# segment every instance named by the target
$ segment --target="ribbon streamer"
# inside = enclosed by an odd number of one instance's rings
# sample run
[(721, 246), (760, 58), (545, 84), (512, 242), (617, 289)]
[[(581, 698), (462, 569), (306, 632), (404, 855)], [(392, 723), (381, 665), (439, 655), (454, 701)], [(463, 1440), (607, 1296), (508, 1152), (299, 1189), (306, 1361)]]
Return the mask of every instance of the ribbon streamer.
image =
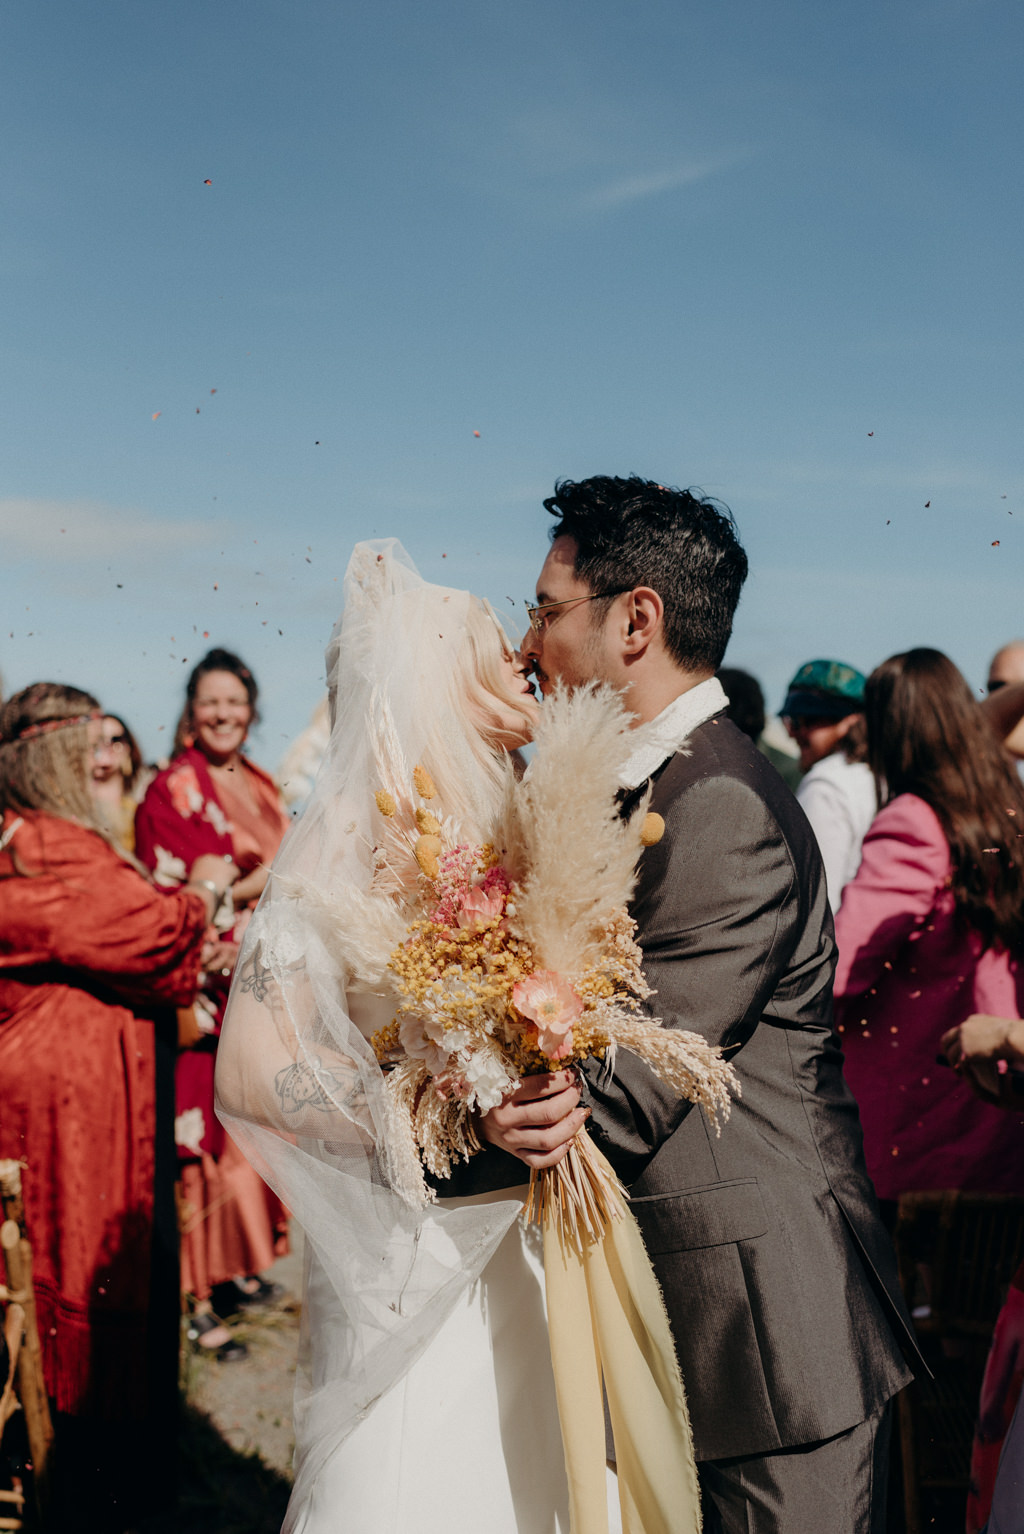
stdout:
[[(608, 1534), (605, 1433), (601, 1385), (606, 1391), (615, 1445), (623, 1534), (701, 1534), (700, 1495), (684, 1391), (664, 1302), (638, 1227), (623, 1198), (597, 1239), (576, 1243), (568, 1239), (550, 1200), (543, 1217), (544, 1257), (551, 1353), (569, 1486), (572, 1534)], [(592, 1142), (581, 1133), (578, 1147), (612, 1183), (615, 1174)]]

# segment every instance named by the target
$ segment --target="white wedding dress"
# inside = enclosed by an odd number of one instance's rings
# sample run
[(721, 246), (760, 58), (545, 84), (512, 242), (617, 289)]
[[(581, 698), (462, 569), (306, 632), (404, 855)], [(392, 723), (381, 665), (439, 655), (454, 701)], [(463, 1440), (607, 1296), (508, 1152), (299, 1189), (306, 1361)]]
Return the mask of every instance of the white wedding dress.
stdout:
[[(291, 1527), (299, 1534), (478, 1534), (569, 1534), (568, 1494), (548, 1347), (539, 1241), (513, 1224), (490, 1262), (408, 1372), (378, 1402), (323, 1465)], [(309, 1342), (315, 1355), (324, 1316), (332, 1304), (331, 1286), (314, 1258), (307, 1272), (306, 1303), (313, 1321)]]
[[(485, 1522), (489, 1534), (569, 1534), (568, 1494), (548, 1344), (540, 1231), (515, 1219), (485, 1267), (403, 1377), (384, 1394), (324, 1462), (286, 1528), (296, 1534), (474, 1534)], [(346, 1314), (320, 1261), (307, 1246), (301, 1366), (315, 1399), (317, 1386), (339, 1366), (346, 1344)], [(349, 1013), (366, 1038), (391, 1017), (391, 1005), (373, 996), (350, 996)], [(526, 1186), (496, 1194), (440, 1202), (442, 1211), (525, 1199)]]
[[(524, 1189), (419, 1207), (411, 1206), (390, 1146), (387, 1093), (368, 1037), (392, 1014), (374, 982), (339, 936), (331, 892), (369, 889), (374, 867), (376, 765), (382, 749), (429, 768), (465, 826), (486, 825), (495, 784), (480, 777), (461, 698), (451, 696), (471, 596), (423, 583), (399, 545), (390, 540), (356, 547), (346, 578), (345, 610), (327, 652), (333, 731), (309, 806), (286, 838), (240, 954), (217, 1055), (218, 1112), (234, 1139), (295, 1215), (306, 1235), (307, 1272), (295, 1407), (295, 1483), (284, 1534), (569, 1534), (568, 1495), (549, 1350), (539, 1235), (515, 1219)], [(621, 1529), (614, 1475), (609, 1475), (610, 1530)]]

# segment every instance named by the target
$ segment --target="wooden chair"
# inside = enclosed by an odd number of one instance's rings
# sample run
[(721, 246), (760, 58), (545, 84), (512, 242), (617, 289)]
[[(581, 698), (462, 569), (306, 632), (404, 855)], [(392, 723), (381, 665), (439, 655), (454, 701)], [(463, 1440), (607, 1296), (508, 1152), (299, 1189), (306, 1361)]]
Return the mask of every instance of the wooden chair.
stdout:
[(897, 1398), (907, 1534), (924, 1534), (922, 1500), (930, 1498), (934, 1507), (958, 1499), (961, 1509), (968, 1489), (972, 1442), (985, 1363), (995, 1324), (1013, 1274), (1024, 1259), (1024, 1197), (953, 1192), (907, 1193), (900, 1198), (894, 1236), (901, 1282), (924, 1351), (934, 1371), (934, 1380), (917, 1379)]
[[(22, 1163), (0, 1160), (0, 1250), (3, 1254), (6, 1283), (0, 1283), (6, 1368), (0, 1372), (0, 1442), (7, 1423), (16, 1411), (22, 1410), (33, 1467), (34, 1511), (41, 1521), (46, 1500), (48, 1467), (54, 1435), (45, 1386), (32, 1286), (31, 1248), (25, 1234), (21, 1184)], [(17, 1483), (9, 1489), (0, 1489), (0, 1531), (25, 1529), (26, 1496)]]

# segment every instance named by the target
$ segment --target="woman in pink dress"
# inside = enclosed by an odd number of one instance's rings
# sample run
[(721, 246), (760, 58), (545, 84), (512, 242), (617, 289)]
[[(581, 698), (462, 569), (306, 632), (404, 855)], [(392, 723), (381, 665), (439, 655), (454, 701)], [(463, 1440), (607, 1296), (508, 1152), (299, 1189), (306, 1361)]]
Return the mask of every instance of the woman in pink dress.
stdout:
[(944, 654), (921, 647), (888, 659), (868, 679), (865, 698), (870, 757), (883, 805), (864, 841), (860, 871), (846, 887), (835, 925), (839, 955), (835, 991), (848, 1080), (860, 1107), (868, 1168), (883, 1203), (909, 1190), (965, 1189), (1016, 1193), (1024, 1184), (1024, 1120), (980, 1101), (958, 1075), (936, 1062), (943, 1035), (975, 1012), (1021, 1018), (1024, 984), (1024, 786), (960, 672)]
[(213, 1080), (218, 1036), (241, 935), (265, 885), (269, 867), (289, 822), (273, 779), (241, 752), (255, 718), (258, 692), (254, 677), (237, 656), (216, 648), (201, 660), (190, 675), (172, 762), (151, 784), (136, 817), (136, 852), (164, 888), (177, 888), (199, 852), (220, 855), (239, 870), (229, 901), (214, 917), (218, 949), (206, 969), (195, 1009), (180, 1015), (176, 1118), (182, 1227), (182, 1289), (194, 1299), (194, 1340), (228, 1358), (243, 1355), (214, 1315), (211, 1300), (226, 1314), (270, 1296), (270, 1286), (257, 1276), (286, 1248), (286, 1213), (222, 1129), (213, 1111)]

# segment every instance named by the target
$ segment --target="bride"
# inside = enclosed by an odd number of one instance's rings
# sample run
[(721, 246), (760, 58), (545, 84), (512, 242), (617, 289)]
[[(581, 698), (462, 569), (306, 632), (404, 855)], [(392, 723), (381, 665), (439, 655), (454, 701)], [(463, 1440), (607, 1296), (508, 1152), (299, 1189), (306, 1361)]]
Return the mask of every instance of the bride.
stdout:
[[(296, 1474), (285, 1534), (452, 1534), (486, 1525), (492, 1534), (569, 1534), (568, 1493), (548, 1344), (539, 1232), (516, 1223), (526, 1185), (414, 1209), (399, 1195), (389, 1166), (386, 1092), (369, 1036), (392, 1019), (393, 1005), (332, 944), (332, 890), (368, 889), (374, 866), (373, 794), (379, 760), (427, 768), (446, 808), (469, 832), (487, 827), (515, 769), (513, 752), (530, 739), (538, 708), (524, 670), (490, 609), (470, 594), (424, 583), (397, 541), (358, 544), (346, 575), (344, 612), (327, 651), (333, 732), (312, 799), (278, 854), (266, 894), (247, 932), (221, 1039), (217, 1070), (218, 1111), (231, 1134), (295, 1215), (307, 1236), (303, 1328), (295, 1402)], [(530, 1079), (527, 1095), (567, 1088), (562, 1075)], [(620, 1528), (617, 1497), (608, 1495), (611, 1528)]]

